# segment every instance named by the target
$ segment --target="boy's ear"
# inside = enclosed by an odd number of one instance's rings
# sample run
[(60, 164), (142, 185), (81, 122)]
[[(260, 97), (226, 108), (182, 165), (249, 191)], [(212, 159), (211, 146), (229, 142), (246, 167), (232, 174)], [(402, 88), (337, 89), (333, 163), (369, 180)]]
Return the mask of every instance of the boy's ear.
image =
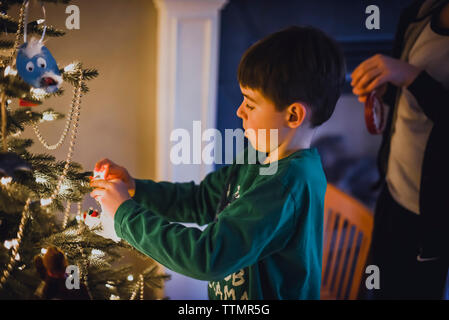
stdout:
[(306, 117), (307, 113), (307, 111), (305, 107), (302, 103), (296, 102), (287, 107), (287, 125), (291, 128), (296, 128), (302, 125)]

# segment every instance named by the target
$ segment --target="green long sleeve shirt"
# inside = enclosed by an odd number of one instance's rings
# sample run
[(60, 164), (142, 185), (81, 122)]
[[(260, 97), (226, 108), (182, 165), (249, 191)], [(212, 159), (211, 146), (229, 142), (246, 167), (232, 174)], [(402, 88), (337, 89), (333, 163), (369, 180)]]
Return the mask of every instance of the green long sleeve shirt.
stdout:
[[(200, 184), (159, 182), (137, 179), (135, 195), (121, 204), (114, 217), (114, 224), (117, 235), (145, 254), (172, 270), (193, 278), (209, 281), (208, 290), (209, 299), (319, 299), (321, 282), (323, 209), (326, 181), (318, 152), (315, 148), (300, 150), (278, 161), (277, 172), (272, 175), (260, 175), (259, 170), (265, 164), (231, 164), (209, 174)], [(172, 222), (191, 222), (208, 226), (203, 230)], [(222, 212), (216, 215), (216, 209), (224, 191), (226, 196)], [(233, 182), (226, 186), (230, 173), (234, 177)]]

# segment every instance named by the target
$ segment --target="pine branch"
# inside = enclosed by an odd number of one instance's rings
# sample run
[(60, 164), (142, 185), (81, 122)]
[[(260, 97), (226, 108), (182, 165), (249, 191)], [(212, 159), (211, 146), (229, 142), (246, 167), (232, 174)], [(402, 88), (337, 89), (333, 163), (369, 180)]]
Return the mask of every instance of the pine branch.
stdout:
[(54, 3), (67, 4), (71, 2), (73, 0), (40, 0), (47, 3)]
[[(26, 96), (29, 92), (31, 87), (20, 78), (21, 77), (10, 75), (6, 75), (8, 76), (0, 76), (0, 85), (6, 93), (7, 97), (16, 98), (22, 98)], [(3, 74), (3, 69), (0, 69), (0, 73), (1, 71)]]
[(47, 109), (41, 113), (31, 111), (31, 108), (18, 108), (13, 111), (8, 118), (8, 123), (10, 123), (10, 129), (8, 130), (9, 134), (15, 134), (20, 131), (22, 132), (25, 130), (24, 126), (29, 125), (46, 122), (45, 118), (50, 117), (55, 120), (61, 119), (65, 117), (65, 115), (61, 113), (56, 112), (51, 108)]
[[(44, 27), (42, 24), (38, 24), (36, 20), (27, 24), (28, 26), (27, 31), (29, 34), (33, 34), (42, 35), (43, 31), (44, 31)], [(55, 27), (47, 25), (46, 31), (45, 35), (51, 37), (60, 37), (65, 35), (66, 34), (64, 30), (55, 28)], [(16, 32), (17, 30), (17, 25), (16, 27)]]
[[(69, 71), (64, 71), (64, 69), (60, 69), (61, 73), (62, 71), (63, 80), (68, 82), (73, 86), (77, 86), (79, 81), (79, 71), (82, 70), (83, 79), (88, 81), (98, 77), (99, 73), (96, 69), (89, 68), (87, 69), (83, 69), (81, 63), (74, 63), (73, 69)], [(81, 85), (81, 91), (85, 94), (89, 92), (89, 89), (85, 82), (83, 81)]]
[[(13, 48), (14, 45), (14, 41), (6, 40), (0, 40), (0, 49), (5, 50), (5, 49), (9, 49)], [(0, 60), (1, 58), (3, 61), (3, 57), (0, 56)], [(6, 56), (5, 58), (7, 58)]]
[(171, 276), (167, 274), (158, 274), (159, 269), (157, 264), (155, 262), (154, 264), (145, 270), (142, 274), (144, 279), (144, 283), (149, 287), (156, 288), (163, 288), (164, 282), (164, 281), (168, 280), (172, 277)]
[(70, 65), (73, 65), (71, 69), (71, 70), (66, 71), (63, 69), (58, 70), (61, 72), (63, 76), (63, 80), (69, 82), (74, 86), (76, 85), (79, 79), (79, 74), (80, 70), (82, 70), (83, 78), (83, 80), (91, 80), (97, 77), (98, 77), (99, 74), (97, 70), (92, 68), (83, 69), (82, 63), (78, 62), (75, 62)]
[[(13, 114), (11, 114), (11, 110), (7, 108), (7, 114), (6, 112), (7, 118), (7, 138), (8, 138), (12, 139), (8, 136), (13, 135), (24, 131), (24, 129), (23, 124), (27, 122), (32, 122), (33, 120), (30, 115), (26, 111), (24, 112), (20, 112), (23, 110), (18, 110)], [(2, 117), (0, 115), (0, 121)]]
[(1, 13), (0, 11), (0, 24), (2, 27), (0, 30), (1, 33), (4, 33), (5, 31), (9, 33), (15, 33), (17, 30), (18, 26), (18, 22), (14, 19), (5, 13)]
[(10, 128), (12, 128), (7, 131), (9, 131), (8, 134), (17, 134), (18, 132), (22, 132), (24, 131), (24, 127), (18, 122), (16, 120), (13, 116), (9, 116), (11, 117), (8, 117), (8, 121), (10, 124)]
[[(6, 14), (0, 12), (0, 25), (2, 25), (2, 28), (0, 28), (0, 33), (4, 33), (6, 32), (12, 34), (16, 34), (19, 25), (18, 21)], [(27, 23), (27, 30), (28, 34), (35, 34), (42, 35), (44, 29), (43, 25), (38, 23), (38, 20)], [(65, 35), (65, 31), (61, 29), (58, 29), (52, 26), (48, 25), (47, 26), (45, 35), (52, 37), (59, 37)]]
[(9, 60), (10, 57), (9, 56), (1, 55), (0, 56), (0, 65), (2, 65), (2, 66), (6, 64), (7, 60)]
[(34, 144), (34, 140), (30, 139), (10, 138), (8, 141), (9, 149), (10, 147), (11, 152), (18, 153), (16, 154), (22, 155), (25, 151), (26, 153), (26, 149), (30, 147)]
[(99, 74), (97, 70), (96, 69), (88, 68), (83, 70), (83, 79), (88, 80), (94, 79), (94, 78), (98, 77)]
[[(23, 0), (6, 0), (0, 2), (0, 12), (7, 12), (10, 8), (10, 7), (14, 5), (19, 5), (20, 7), (23, 3)], [(71, 0), (40, 0), (47, 3), (56, 3), (67, 4), (71, 2)]]

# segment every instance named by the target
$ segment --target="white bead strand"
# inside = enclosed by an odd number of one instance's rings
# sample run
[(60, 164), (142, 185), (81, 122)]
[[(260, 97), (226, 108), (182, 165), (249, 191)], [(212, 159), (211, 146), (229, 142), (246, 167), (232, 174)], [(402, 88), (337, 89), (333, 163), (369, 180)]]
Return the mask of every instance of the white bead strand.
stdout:
[[(75, 102), (73, 99), (70, 113), (69, 117), (66, 121), (66, 123), (63, 132), (60, 137), (59, 141), (55, 144), (53, 145), (49, 145), (45, 139), (43, 137), (37, 125), (38, 124), (33, 123), (32, 126), (35, 133), (39, 141), (45, 148), (51, 150), (55, 150), (61, 146), (65, 139), (69, 130), (72, 121), (75, 108)], [(76, 91), (74, 88), (74, 93), (75, 95)]]
[[(38, 127), (36, 123), (32, 125), (35, 133), (38, 139), (45, 148), (50, 150), (54, 150), (60, 147), (64, 141), (66, 137), (75, 114), (76, 108), (80, 105), (81, 91), (81, 83), (82, 79), (80, 78), (78, 84), (74, 87), (73, 91), (73, 95), (70, 112), (63, 131), (58, 142), (56, 144), (50, 145), (47, 142), (42, 136)], [(78, 117), (75, 121), (76, 122), (80, 121)], [(81, 74), (82, 76), (82, 69)], [(31, 117), (31, 112), (30, 115)]]
[(77, 132), (79, 124), (80, 114), (81, 91), (82, 85), (82, 81), (83, 77), (82, 70), (80, 70), (79, 80), (76, 87), (76, 97), (74, 105), (75, 107), (75, 119), (73, 123), (72, 132), (70, 143), (70, 145), (62, 175), (59, 177), (58, 182), (56, 188), (50, 198), (49, 204), (54, 201), (59, 193), (61, 185), (67, 174), (69, 167), (73, 154), (76, 137)]
[(139, 276), (139, 280), (137, 281), (135, 289), (134, 289), (130, 298), (130, 300), (134, 300), (136, 298), (137, 294), (137, 292), (140, 292), (140, 300), (143, 300), (144, 298), (144, 283), (143, 276), (141, 273)]
[(140, 274), (140, 300), (144, 300), (144, 283), (143, 276), (144, 275)]
[(2, 276), (0, 279), (0, 289), (2, 289), (3, 285), (7, 279), (11, 272), (13, 267), (14, 267), (16, 261), (16, 257), (18, 253), (19, 247), (23, 236), (24, 228), (26, 222), (29, 216), (29, 212), (28, 211), (31, 200), (32, 199), (28, 198), (24, 207), (22, 214), (22, 216), (19, 227), (16, 240), (17, 240), (17, 244), (13, 247), (11, 254), (10, 260), (7, 267), (3, 272)]
[(62, 228), (65, 229), (67, 225), (70, 211), (71, 206), (71, 202), (72, 201), (68, 200), (66, 206), (64, 214), (63, 225), (62, 223)]

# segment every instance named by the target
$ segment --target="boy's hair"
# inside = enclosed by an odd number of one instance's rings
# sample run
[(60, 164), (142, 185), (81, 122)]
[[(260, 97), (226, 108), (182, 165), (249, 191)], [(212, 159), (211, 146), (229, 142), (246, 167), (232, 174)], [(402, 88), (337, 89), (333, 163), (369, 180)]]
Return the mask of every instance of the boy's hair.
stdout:
[(260, 91), (265, 97), (271, 100), (279, 111), (283, 110), (292, 103), (297, 102), (305, 103), (311, 110), (311, 127), (317, 127), (329, 119), (333, 112), (337, 101), (340, 96), (345, 79), (345, 65), (343, 53), (337, 43), (323, 32), (313, 27), (307, 26), (293, 26), (272, 34), (257, 42), (244, 53), (238, 68), (238, 80), (241, 86)]

